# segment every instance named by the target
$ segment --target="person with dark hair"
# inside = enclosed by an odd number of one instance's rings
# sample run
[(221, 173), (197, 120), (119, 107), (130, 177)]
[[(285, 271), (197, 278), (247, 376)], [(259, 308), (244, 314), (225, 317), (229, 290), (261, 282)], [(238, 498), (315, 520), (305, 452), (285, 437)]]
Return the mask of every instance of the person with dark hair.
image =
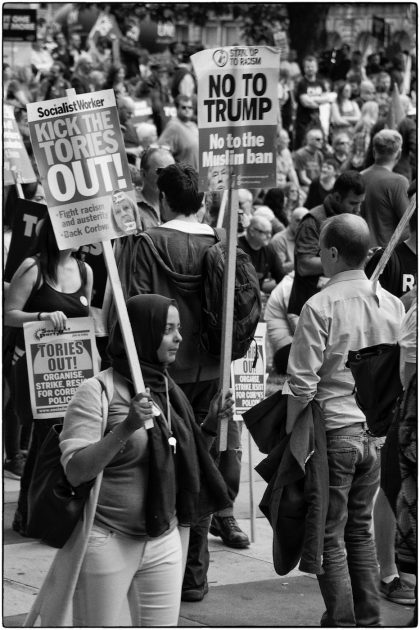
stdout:
[(63, 76), (67, 81), (70, 77), (70, 69), (73, 60), (68, 48), (68, 44), (65, 35), (60, 30), (54, 37), (55, 43), (56, 41), (56, 46), (51, 53), (51, 55), (54, 61), (63, 64), (64, 71)]
[[(198, 174), (189, 164), (176, 163), (159, 170), (157, 185), (160, 192), (162, 225), (148, 230), (139, 236), (131, 262), (128, 294), (135, 295), (142, 293), (158, 293), (177, 301), (183, 328), (183, 343), (170, 370), (171, 375), (185, 393), (193, 408), (196, 421), (200, 425), (207, 414), (210, 402), (217, 390), (220, 371), (220, 361), (206, 352), (200, 344), (201, 306), (201, 270), (205, 253), (216, 240), (214, 230), (209, 225), (200, 223), (197, 214), (203, 202), (203, 194), (198, 192)], [(198, 520), (191, 528), (190, 543), (182, 595), (183, 601), (201, 601), (208, 591), (207, 574), (209, 564), (208, 537), (210, 518)], [(239, 490), (241, 460), (240, 435), (237, 423), (229, 423), (228, 436), (228, 450), (214, 455), (217, 459), (219, 469), (229, 488), (229, 496), (234, 500)], [(229, 508), (218, 515), (213, 524), (226, 544), (235, 547), (246, 547), (250, 544), (247, 535), (240, 530), (233, 515), (233, 509)]]
[(299, 316), (305, 302), (320, 289), (320, 280), (322, 276), (322, 264), (319, 255), (319, 236), (322, 225), (327, 218), (345, 213), (358, 214), (365, 195), (365, 188), (363, 180), (360, 174), (354, 171), (345, 171), (336, 180), (332, 190), (325, 198), (323, 204), (314, 208), (302, 219), (296, 236), (295, 251), (295, 276), (289, 303), (289, 312)]
[(67, 92), (66, 91), (71, 87), (69, 81), (65, 78), (66, 68), (61, 61), (56, 60), (52, 65), (47, 75), (40, 84), (38, 98), (40, 100), (49, 100), (66, 96)]
[(194, 169), (198, 170), (198, 129), (197, 124), (193, 121), (195, 105), (195, 97), (179, 94), (176, 99), (177, 117), (170, 119), (160, 136), (158, 140), (159, 144), (169, 146), (176, 162), (185, 162), (190, 164)]
[(337, 86), (337, 99), (331, 106), (331, 125), (334, 131), (351, 130), (360, 118), (360, 110), (356, 101), (351, 99), (351, 95), (352, 91), (349, 82), (343, 81)]
[[(111, 333), (108, 348), (111, 367), (81, 384), (68, 406), (60, 438), (61, 460), (68, 480), (75, 487), (86, 481), (101, 477), (90, 497), (83, 524), (59, 551), (26, 623), (32, 626), (40, 615), (42, 626), (51, 627), (69, 625), (62, 621), (73, 607), (73, 627), (117, 627), (123, 620), (123, 613), (129, 608), (131, 625), (135, 627), (177, 626), (180, 609), (182, 577), (190, 525), (201, 515), (230, 504), (225, 485), (208, 452), (219, 416), (232, 417), (232, 399), (229, 391), (223, 401), (219, 391), (211, 402), (211, 409), (200, 428), (195, 425), (193, 411), (186, 397), (170, 376), (167, 370), (175, 360), (182, 341), (179, 312), (175, 301), (159, 295), (140, 295), (127, 300), (127, 310), (145, 386), (145, 391), (135, 395), (130, 367), (123, 341), (120, 324), (116, 323)], [(62, 565), (68, 565), (66, 578), (62, 577)], [(102, 391), (109, 402), (105, 408)], [(207, 502), (201, 500), (205, 493)]]
[(276, 218), (286, 227), (287, 227), (289, 223), (289, 219), (284, 209), (285, 199), (284, 193), (281, 189), (277, 188), (273, 188), (266, 191), (264, 198), (264, 205), (268, 206), (273, 212)]
[(309, 210), (323, 203), (326, 196), (331, 192), (338, 174), (336, 161), (332, 158), (326, 158), (322, 165), (320, 175), (312, 181), (309, 187), (308, 194), (305, 203), (305, 207)]
[(373, 437), (367, 430), (365, 415), (356, 403), (354, 395), (355, 384), (351, 371), (346, 365), (349, 351), (382, 343), (396, 344), (404, 312), (401, 301), (378, 285), (375, 291), (364, 272), (370, 238), (368, 225), (360, 216), (344, 213), (327, 219), (320, 230), (319, 245), (323, 272), (330, 280), (322, 291), (312, 296), (303, 306), (292, 342), (287, 369), (288, 377), (283, 387), (283, 394), (288, 394), (287, 409), (288, 430), (292, 431), (294, 424), (311, 401), (315, 400), (320, 406), (326, 433), (329, 476), (328, 506), (322, 555), (322, 573), (316, 575), (326, 609), (319, 625), (327, 627), (345, 626), (368, 627), (381, 625), (378, 563), (372, 532), (373, 501), (379, 486), (381, 438)]
[[(408, 205), (408, 181), (403, 175), (393, 172), (394, 167), (401, 157), (402, 138), (399, 132), (389, 129), (383, 129), (376, 134), (373, 139), (373, 146), (374, 164), (361, 172), (366, 188), (366, 196), (362, 207), (361, 214), (366, 220), (370, 229), (372, 246), (386, 247)], [(401, 236), (401, 241), (408, 237), (408, 230)]]
[(89, 315), (93, 278), (91, 268), (74, 257), (77, 249), (71, 248), (59, 251), (49, 215), (39, 223), (38, 234), (33, 253), (22, 262), (12, 278), (4, 306), (5, 325), (19, 328), (11, 371), (10, 382), (11, 395), (17, 416), (22, 424), (27, 426), (33, 424), (32, 435), (29, 451), (22, 476), (18, 503), (12, 526), (15, 531), (25, 536), (27, 513), (27, 498), (34, 465), (38, 451), (51, 426), (63, 420), (59, 418), (51, 419), (33, 419), (31, 408), (23, 331), (24, 322), (49, 321), (57, 331), (63, 331), (68, 317), (85, 317)]
[(303, 61), (303, 77), (298, 83), (296, 87), (296, 94), (297, 108), (295, 124), (294, 149), (299, 149), (303, 144), (307, 131), (311, 128), (321, 128), (319, 113), (319, 106), (323, 103), (327, 103), (331, 101), (330, 96), (326, 91), (324, 83), (317, 77), (318, 67), (318, 63), (315, 55), (307, 55)]
[(140, 37), (140, 25), (131, 20), (126, 27), (125, 32), (119, 41), (120, 54), (122, 62), (126, 68), (126, 73), (127, 79), (139, 78), (139, 63), (143, 53), (141, 48), (139, 39)]

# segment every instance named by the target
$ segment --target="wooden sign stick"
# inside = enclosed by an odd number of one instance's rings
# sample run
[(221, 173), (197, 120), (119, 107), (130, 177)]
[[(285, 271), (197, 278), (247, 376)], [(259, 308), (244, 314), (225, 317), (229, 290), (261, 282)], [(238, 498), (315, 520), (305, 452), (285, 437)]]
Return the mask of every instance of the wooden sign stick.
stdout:
[(17, 192), (19, 198), (23, 199), (25, 198), (21, 182), (21, 175), (17, 170), (15, 166), (14, 165), (11, 169), (13, 176)]
[(220, 228), (224, 225), (223, 224), (225, 213), (226, 206), (228, 198), (228, 191), (224, 190), (218, 215), (216, 227)]
[[(236, 260), (238, 208), (238, 191), (229, 187), (228, 196), (228, 204), (229, 220), (227, 234), (227, 244), (226, 261), (223, 291), (223, 306), (221, 354), (221, 370), (219, 384), (222, 394), (222, 400), (230, 387), (233, 320), (235, 282)], [(219, 421), (218, 434), (219, 451), (227, 451), (228, 419), (224, 418)]]
[(131, 327), (119, 276), (112, 246), (110, 241), (102, 241), (104, 258), (107, 268), (109, 280), (112, 288), (114, 300), (121, 329), (124, 345), (130, 368), (133, 383), (136, 394), (145, 391), (145, 387)]
[(414, 194), (404, 214), (401, 218), (394, 232), (375, 269), (370, 279), (371, 279), (372, 283), (376, 283), (383, 271), (391, 256), (393, 251), (398, 243), (410, 219), (416, 208), (416, 194)]

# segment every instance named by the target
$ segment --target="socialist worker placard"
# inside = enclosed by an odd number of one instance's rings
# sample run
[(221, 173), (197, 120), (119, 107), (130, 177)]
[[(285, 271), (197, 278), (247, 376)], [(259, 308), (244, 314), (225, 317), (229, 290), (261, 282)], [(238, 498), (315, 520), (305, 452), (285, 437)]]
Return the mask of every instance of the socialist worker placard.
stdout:
[(134, 188), (131, 178), (113, 90), (104, 90), (87, 94), (67, 96), (57, 99), (28, 104), (28, 121), (32, 146), (44, 188), (48, 207), (59, 249), (67, 249), (136, 233), (141, 227), (139, 212), (136, 204)]

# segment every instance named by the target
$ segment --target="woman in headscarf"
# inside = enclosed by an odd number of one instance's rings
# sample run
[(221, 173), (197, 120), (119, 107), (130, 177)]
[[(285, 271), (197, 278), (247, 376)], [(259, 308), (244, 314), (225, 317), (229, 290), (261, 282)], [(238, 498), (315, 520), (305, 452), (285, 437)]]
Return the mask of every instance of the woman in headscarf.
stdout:
[[(166, 369), (174, 360), (181, 341), (179, 314), (174, 301), (158, 295), (141, 295), (128, 299), (127, 307), (146, 391), (135, 396), (119, 323), (112, 330), (108, 350), (112, 367), (81, 385), (68, 407), (61, 436), (62, 463), (69, 481), (74, 487), (103, 473), (93, 521), (78, 574), (67, 578), (67, 585), (55, 575), (51, 582), (60, 590), (76, 583), (73, 599), (73, 626), (121, 626), (121, 614), (128, 605), (133, 626), (175, 626), (178, 621), (184, 563), (182, 558), (188, 546), (189, 524), (199, 516), (209, 514), (230, 504), (225, 485), (208, 452), (207, 436), (216, 434), (217, 418), (221, 413), (230, 416), (233, 402), (229, 393), (222, 406), (220, 394), (212, 401), (211, 410), (201, 429), (195, 423), (192, 409), (184, 394), (167, 373)], [(101, 380), (105, 385), (109, 405), (103, 434)], [(56, 556), (73, 560), (68, 548), (75, 544), (72, 538)], [(43, 589), (53, 600), (60, 594)], [(60, 620), (42, 617), (42, 624)], [(153, 428), (145, 427), (152, 419)]]

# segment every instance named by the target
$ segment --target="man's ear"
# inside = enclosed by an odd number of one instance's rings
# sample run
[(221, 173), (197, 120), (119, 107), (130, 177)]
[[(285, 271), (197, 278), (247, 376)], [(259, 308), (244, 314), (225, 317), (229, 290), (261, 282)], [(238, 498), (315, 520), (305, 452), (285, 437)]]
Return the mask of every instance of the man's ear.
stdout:
[(331, 258), (335, 260), (338, 258), (338, 252), (337, 248), (333, 246), (333, 247), (330, 248), (331, 254)]
[(341, 195), (336, 191), (334, 192), (331, 193), (331, 194), (335, 202), (340, 203), (342, 200)]

